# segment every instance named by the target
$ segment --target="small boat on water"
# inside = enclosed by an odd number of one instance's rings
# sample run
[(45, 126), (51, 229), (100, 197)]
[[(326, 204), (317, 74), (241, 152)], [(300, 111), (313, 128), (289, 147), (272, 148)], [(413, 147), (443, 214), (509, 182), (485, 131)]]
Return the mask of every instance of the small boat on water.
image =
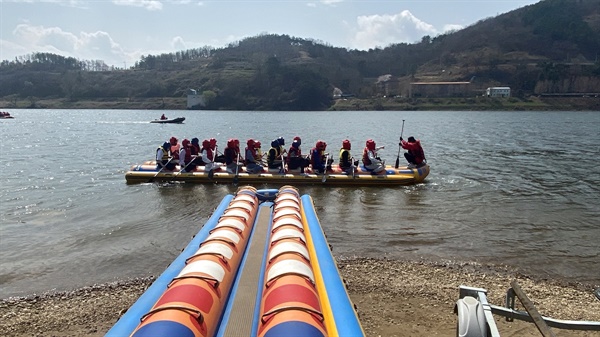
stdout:
[(182, 124), (185, 119), (185, 117), (176, 117), (178, 118), (170, 119), (156, 119), (152, 121), (150, 121), (150, 123), (169, 124), (169, 123), (178, 124)]
[(386, 170), (380, 174), (374, 174), (366, 169), (363, 165), (356, 167), (354, 174), (349, 174), (342, 171), (337, 164), (324, 174), (318, 174), (306, 167), (304, 174), (297, 170), (286, 170), (282, 173), (278, 170), (266, 170), (258, 174), (247, 173), (244, 166), (237, 174), (227, 172), (223, 166), (210, 174), (204, 170), (204, 166), (199, 166), (192, 172), (181, 172), (178, 165), (173, 171), (157, 170), (155, 161), (148, 161), (140, 165), (133, 165), (125, 174), (127, 183), (163, 182), (178, 181), (197, 183), (240, 184), (308, 184), (354, 186), (381, 186), (410, 185), (423, 182), (430, 172), (430, 168), (428, 164), (415, 168), (386, 166)]
[(0, 119), (13, 119), (14, 117), (9, 114), (11, 113), (2, 111), (0, 113)]
[(249, 185), (238, 189), (235, 195), (227, 195), (205, 224), (180, 254), (124, 314), (107, 333), (104, 337), (187, 336), (254, 336), (261, 337), (294, 335), (310, 337), (343, 336), (365, 337), (364, 332), (354, 305), (349, 296), (316, 213), (312, 198), (308, 195), (301, 196), (296, 187), (284, 186), (279, 189), (257, 190)]

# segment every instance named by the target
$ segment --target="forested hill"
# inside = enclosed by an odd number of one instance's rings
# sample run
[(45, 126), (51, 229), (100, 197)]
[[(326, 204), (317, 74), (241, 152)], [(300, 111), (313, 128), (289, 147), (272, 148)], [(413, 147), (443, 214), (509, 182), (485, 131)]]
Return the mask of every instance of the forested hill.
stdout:
[(167, 54), (143, 56), (131, 69), (108, 68), (102, 61), (83, 61), (46, 53), (36, 53), (0, 63), (0, 97), (9, 102), (27, 98), (34, 107), (37, 100), (45, 98), (60, 98), (70, 101), (184, 97), (189, 89), (196, 89), (205, 96), (207, 109), (263, 110), (323, 110), (331, 105), (334, 91), (365, 98), (387, 95), (406, 96), (410, 82), (445, 81), (471, 81), (474, 92), (490, 86), (510, 86), (514, 95), (524, 97), (529, 95), (600, 92), (600, 8), (598, 0), (546, 0), (494, 17), (482, 20), (467, 28), (433, 37), (426, 36), (416, 43), (403, 43), (366, 51), (349, 50), (328, 45), (320, 41), (292, 37), (285, 35), (263, 35), (247, 38), (223, 48), (205, 47)]

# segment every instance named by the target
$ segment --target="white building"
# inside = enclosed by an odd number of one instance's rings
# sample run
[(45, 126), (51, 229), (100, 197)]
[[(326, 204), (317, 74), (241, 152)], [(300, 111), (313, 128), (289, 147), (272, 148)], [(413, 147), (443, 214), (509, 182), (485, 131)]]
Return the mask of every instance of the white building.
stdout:
[(197, 93), (197, 91), (193, 89), (189, 89), (188, 91), (187, 98), (187, 109), (197, 109), (201, 107), (204, 107), (205, 105), (204, 99), (202, 95)]
[(489, 97), (510, 97), (510, 87), (488, 87), (486, 90), (486, 96)]

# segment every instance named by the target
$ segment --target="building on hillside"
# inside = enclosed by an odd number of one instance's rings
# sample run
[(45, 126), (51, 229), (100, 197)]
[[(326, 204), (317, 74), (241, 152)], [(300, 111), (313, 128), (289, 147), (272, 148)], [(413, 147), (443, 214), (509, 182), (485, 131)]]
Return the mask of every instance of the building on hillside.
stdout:
[(205, 106), (205, 102), (203, 97), (202, 95), (197, 93), (198, 92), (194, 89), (189, 89), (187, 95), (187, 109), (199, 109)]
[(488, 87), (486, 90), (486, 96), (489, 97), (510, 97), (511, 93), (510, 87)]
[(471, 82), (411, 82), (409, 88), (409, 97), (465, 97), (472, 96)]
[(388, 74), (379, 76), (375, 84), (376, 88), (378, 94), (385, 97), (390, 97), (395, 96), (399, 94), (400, 88), (399, 83), (397, 78), (390, 74)]

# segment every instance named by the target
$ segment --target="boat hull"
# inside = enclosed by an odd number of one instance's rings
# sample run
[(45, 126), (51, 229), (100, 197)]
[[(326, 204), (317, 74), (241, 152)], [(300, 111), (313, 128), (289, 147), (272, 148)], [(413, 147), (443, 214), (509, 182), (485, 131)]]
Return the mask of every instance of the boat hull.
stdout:
[(156, 120), (150, 121), (150, 123), (167, 124), (180, 124), (184, 122), (185, 118), (186, 117), (177, 117), (179, 118), (172, 119), (168, 119), (162, 120), (158, 119)]
[(215, 171), (211, 178), (203, 166), (197, 167), (196, 171), (183, 173), (178, 170), (157, 172), (155, 164), (148, 162), (142, 165), (133, 165), (125, 175), (127, 183), (134, 183), (176, 181), (195, 183), (228, 184), (232, 183), (253, 185), (260, 184), (304, 185), (308, 184), (319, 185), (364, 186), (381, 186), (410, 185), (423, 182), (430, 172), (429, 165), (411, 169), (404, 167), (396, 169), (391, 166), (386, 167), (386, 174), (373, 174), (360, 168), (356, 174), (343, 174), (339, 168), (335, 167), (325, 175), (313, 173), (307, 170), (307, 174), (288, 172), (284, 173), (270, 172), (255, 174), (246, 173), (244, 169), (237, 175), (223, 171)]

